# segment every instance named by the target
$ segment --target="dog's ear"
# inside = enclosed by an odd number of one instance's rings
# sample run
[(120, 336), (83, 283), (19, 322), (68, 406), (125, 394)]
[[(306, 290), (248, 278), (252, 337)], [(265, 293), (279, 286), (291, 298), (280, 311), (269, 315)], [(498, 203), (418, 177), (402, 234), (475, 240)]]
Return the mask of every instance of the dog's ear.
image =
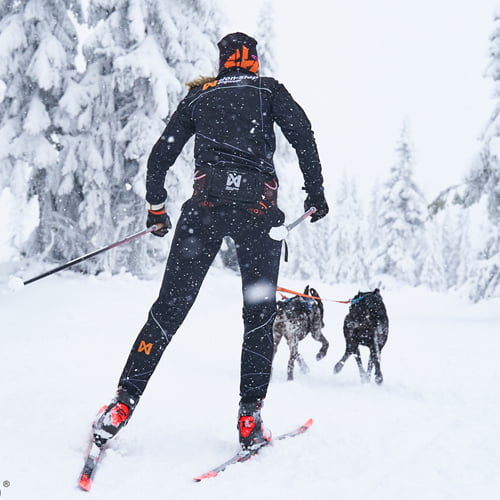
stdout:
[(306, 295), (309, 295), (309, 285), (306, 285), (306, 286), (303, 293)]
[(374, 291), (375, 294), (380, 294), (380, 292), (379, 288), (375, 288)]

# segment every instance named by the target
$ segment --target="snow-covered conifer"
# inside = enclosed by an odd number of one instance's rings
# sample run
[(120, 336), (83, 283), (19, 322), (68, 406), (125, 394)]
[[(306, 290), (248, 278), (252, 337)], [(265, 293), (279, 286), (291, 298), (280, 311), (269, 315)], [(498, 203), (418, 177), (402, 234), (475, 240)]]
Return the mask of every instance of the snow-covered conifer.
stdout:
[(462, 286), (467, 277), (471, 260), (471, 249), (469, 239), (469, 213), (456, 205), (450, 205), (425, 222), (426, 253), (421, 276), (421, 282), (433, 290), (442, 292)]
[[(2, 243), (11, 250), (6, 255), (16, 255), (20, 252), (38, 255), (40, 260), (49, 253), (62, 252), (68, 223), (68, 218), (58, 196), (58, 189), (61, 177), (60, 166), (60, 150), (64, 147), (62, 137), (65, 133), (55, 118), (59, 100), (73, 80), (76, 72), (74, 62), (77, 51), (77, 33), (68, 13), (73, 14), (76, 19), (82, 19), (79, 2), (71, 0), (32, 0), (28, 2), (9, 1), (0, 3), (0, 160), (2, 164), (0, 183), (0, 204), (8, 222), (2, 228)], [(31, 235), (29, 245), (26, 239)]]
[(356, 283), (361, 287), (366, 286), (369, 279), (369, 271), (367, 265), (368, 255), (366, 251), (365, 238), (364, 210), (360, 201), (356, 184), (354, 179), (350, 178), (344, 173), (337, 188), (332, 209), (331, 230), (328, 234), (322, 236), (328, 238), (329, 256), (329, 265), (327, 274), (329, 283)]
[[(78, 225), (94, 248), (142, 229), (145, 221), (145, 166), (151, 148), (162, 132), (166, 122), (187, 90), (185, 83), (201, 74), (213, 74), (217, 64), (218, 11), (212, 2), (174, 0), (167, 3), (160, 0), (89, 0), (87, 14), (89, 32), (83, 45), (86, 68), (78, 85), (71, 88), (63, 101), (65, 114), (74, 122), (80, 135), (68, 157), (67, 170), (76, 168), (81, 172), (78, 190), (82, 195), (78, 210)], [(88, 264), (93, 271), (102, 268), (115, 272), (123, 268), (142, 275), (158, 257), (165, 254), (168, 244), (155, 238), (143, 238), (108, 253), (98, 262)], [(184, 199), (188, 197), (191, 189), (193, 165), (188, 146), (167, 177), (167, 208), (170, 215), (176, 216)]]
[(500, 296), (500, 7), (494, 15), (494, 28), (490, 38), (490, 45), (489, 49), (490, 59), (486, 73), (494, 82), (495, 107), (490, 119), (486, 126), (481, 138), (482, 149), (479, 158), (480, 160), (469, 174), (466, 181), (466, 196), (472, 201), (479, 201), (483, 199), (485, 203), (485, 209), (483, 213), (487, 217), (488, 223), (484, 234), (483, 245), (471, 271), (470, 290), (470, 296), (474, 300), (496, 296)]
[(414, 159), (413, 148), (410, 141), (408, 125), (406, 121), (402, 127), (400, 136), (396, 149), (396, 163), (391, 167), (389, 177), (382, 188), (382, 199), (380, 204), (379, 223), (378, 227), (380, 242), (374, 261), (375, 272), (391, 276), (403, 282), (415, 285), (419, 283), (420, 274), (425, 253), (423, 247), (423, 228), (427, 213), (425, 200), (421, 191), (413, 179)]
[(259, 11), (257, 19), (256, 37), (258, 44), (259, 66), (259, 72), (261, 76), (267, 76), (276, 77), (278, 68), (276, 53), (276, 46), (277, 40), (275, 30), (275, 13), (271, 0), (266, 0), (262, 5)]

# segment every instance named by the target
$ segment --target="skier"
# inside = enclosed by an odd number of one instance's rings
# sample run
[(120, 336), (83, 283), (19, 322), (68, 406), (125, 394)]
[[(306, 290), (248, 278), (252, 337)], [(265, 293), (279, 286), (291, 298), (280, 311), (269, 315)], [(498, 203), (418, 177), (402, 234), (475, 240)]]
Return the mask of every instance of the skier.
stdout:
[(194, 190), (192, 197), (184, 203), (174, 234), (160, 291), (133, 346), (120, 378), (116, 395), (109, 405), (102, 408), (93, 425), (94, 442), (100, 447), (127, 424), (166, 347), (182, 323), (195, 300), (203, 280), (221, 245), (224, 236), (234, 239), (242, 281), (244, 334), (241, 359), (240, 400), (237, 425), (241, 448), (256, 449), (271, 440), (271, 434), (262, 424), (261, 409), (268, 389), (273, 353), (273, 323), (276, 307), (276, 291), (282, 243), (269, 237), (270, 228), (283, 224), (284, 215), (277, 205), (278, 182), (273, 164), (275, 145), (273, 124), (277, 123), (297, 153), (307, 195), (304, 204), (306, 210), (314, 206), (317, 210), (310, 219), (315, 222), (325, 216), (329, 209), (323, 193), (323, 178), (315, 140), (308, 118), (281, 83), (272, 78), (260, 77), (255, 39), (243, 33), (231, 33), (218, 42), (220, 56), (218, 76), (190, 82), (188, 94), (180, 103), (151, 152), (147, 162), (146, 199), (148, 205), (147, 226), (162, 225), (152, 234), (162, 237), (173, 227), (164, 206), (167, 195), (164, 185), (167, 170), (172, 166), (189, 138), (195, 134), (194, 155), (195, 159)]

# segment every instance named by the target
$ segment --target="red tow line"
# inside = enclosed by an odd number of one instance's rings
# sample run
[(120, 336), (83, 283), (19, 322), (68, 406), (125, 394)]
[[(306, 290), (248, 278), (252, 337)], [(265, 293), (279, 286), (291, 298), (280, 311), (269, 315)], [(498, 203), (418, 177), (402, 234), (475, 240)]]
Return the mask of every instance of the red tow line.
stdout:
[[(349, 304), (351, 301), (350, 299), (344, 301), (331, 299), (327, 299), (319, 297), (313, 296), (290, 290), (278, 286), (277, 285), (276, 290), (282, 292), (292, 294), (303, 297), (310, 298), (318, 300), (327, 301), (345, 304)], [(283, 298), (285, 298), (284, 295)]]

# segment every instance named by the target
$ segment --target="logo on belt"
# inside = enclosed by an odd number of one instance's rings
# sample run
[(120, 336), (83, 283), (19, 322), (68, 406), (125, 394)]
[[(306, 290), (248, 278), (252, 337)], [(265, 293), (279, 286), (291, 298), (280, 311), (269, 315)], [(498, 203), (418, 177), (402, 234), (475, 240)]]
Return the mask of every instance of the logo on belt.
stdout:
[(235, 173), (229, 172), (226, 181), (226, 190), (239, 190), (241, 183), (242, 175)]

